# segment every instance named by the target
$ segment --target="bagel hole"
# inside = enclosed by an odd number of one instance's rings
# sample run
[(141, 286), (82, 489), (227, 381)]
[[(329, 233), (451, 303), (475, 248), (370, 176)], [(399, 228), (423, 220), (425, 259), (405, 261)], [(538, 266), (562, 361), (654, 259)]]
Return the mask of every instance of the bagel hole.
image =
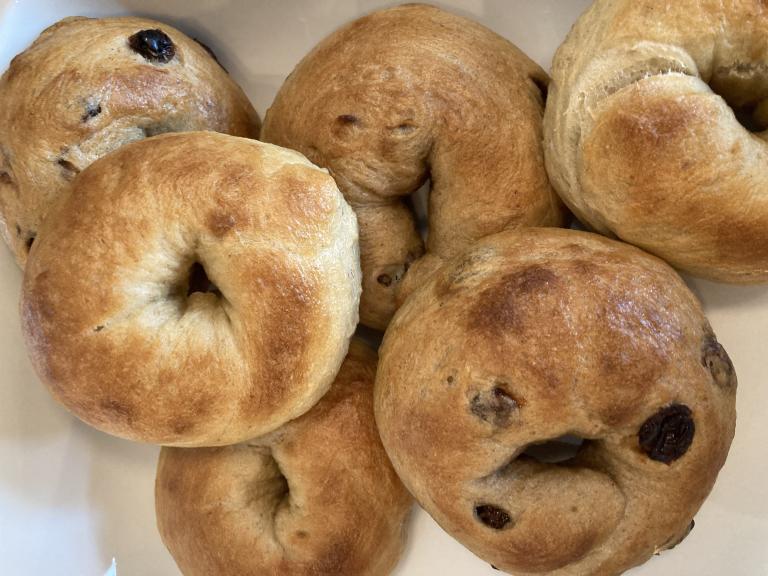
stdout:
[(211, 293), (218, 297), (222, 296), (221, 292), (215, 284), (209, 278), (204, 266), (199, 262), (195, 261), (192, 265), (190, 269), (188, 278), (187, 297), (189, 297), (194, 293)]
[(551, 464), (563, 464), (575, 459), (584, 446), (586, 442), (584, 438), (573, 435), (565, 435), (546, 442), (531, 444), (522, 452), (522, 456), (528, 457), (542, 463)]
[(719, 66), (708, 83), (713, 92), (720, 96), (732, 110), (738, 122), (748, 131), (752, 133), (759, 133), (768, 129), (768, 69), (763, 63), (738, 63), (727, 66)]
[(423, 242), (427, 242), (429, 230), (428, 218), (429, 210), (429, 198), (432, 182), (430, 178), (428, 178), (420, 187), (405, 198), (404, 202), (413, 214), (417, 230)]

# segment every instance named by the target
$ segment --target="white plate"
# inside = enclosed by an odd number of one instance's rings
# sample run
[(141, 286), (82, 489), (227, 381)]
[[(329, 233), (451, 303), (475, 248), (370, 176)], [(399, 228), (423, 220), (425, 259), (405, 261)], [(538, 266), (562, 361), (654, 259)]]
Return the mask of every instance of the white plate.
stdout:
[[(17, 311), (21, 275), (6, 247), (0, 247), (0, 574), (11, 576), (42, 575), (101, 576), (116, 557), (119, 576), (178, 576), (178, 570), (160, 542), (154, 522), (153, 485), (157, 448), (114, 439), (85, 427), (53, 402), (34, 376), (23, 347)], [(764, 458), (768, 436), (768, 388), (763, 367), (768, 355), (768, 287), (737, 288), (696, 281), (691, 285), (701, 297), (718, 336), (733, 359), (739, 376), (738, 429), (729, 459), (709, 500), (698, 514), (696, 529), (681, 546), (632, 572), (632, 576), (768, 576), (768, 464)], [(0, 70), (5, 69), (11, 57), (26, 47), (44, 27), (67, 15), (99, 16), (135, 13), (165, 20), (209, 44), (248, 93), (262, 116), (286, 74), (313, 45), (341, 24), (388, 3), (370, 0), (289, 1), (207, 0), (154, 0), (0, 0)], [(557, 46), (589, 0), (457, 0), (441, 4), (474, 18), (507, 37), (547, 69)], [(414, 514), (410, 542), (396, 575), (499, 575), (445, 534), (421, 511)]]

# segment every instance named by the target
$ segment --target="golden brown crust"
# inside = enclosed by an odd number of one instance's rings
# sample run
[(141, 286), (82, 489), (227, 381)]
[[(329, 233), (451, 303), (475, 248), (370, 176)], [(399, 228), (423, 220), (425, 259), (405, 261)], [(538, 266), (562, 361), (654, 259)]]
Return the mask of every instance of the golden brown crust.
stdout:
[[(441, 526), (477, 554), (499, 568), (521, 575), (606, 576), (619, 574), (679, 540), (709, 492), (726, 457), (734, 433), (736, 377), (727, 355), (717, 342), (697, 300), (673, 270), (659, 260), (629, 246), (592, 234), (554, 229), (508, 231), (486, 238), (438, 270), (398, 311), (384, 336), (375, 394), (376, 417), (384, 445), (405, 485)], [(566, 436), (575, 435), (586, 439), (576, 458), (563, 465), (544, 463), (522, 454), (529, 446)]]
[(411, 215), (401, 201), (431, 177), (428, 251), (433, 258), (449, 258), (482, 237), (508, 227), (556, 225), (562, 221), (561, 207), (547, 181), (541, 147), (542, 92), (548, 81), (546, 74), (511, 43), (476, 23), (431, 6), (405, 5), (359, 18), (328, 37), (298, 64), (286, 81), (266, 115), (262, 139), (299, 150), (320, 166), (328, 168), (360, 218), (363, 289), (360, 321), (375, 328), (385, 328), (397, 306), (398, 289), (407, 269), (424, 252)]
[(373, 417), (373, 388), (376, 354), (358, 340), (351, 343), (349, 354), (328, 394), (308, 413), (278, 430), (268, 437), (235, 446), (210, 449), (164, 448), (161, 453), (156, 481), (156, 512), (160, 535), (185, 576), (247, 576), (388, 576), (400, 557), (405, 541), (406, 521), (412, 500), (391, 467), (380, 441)]
[(547, 165), (554, 186), (575, 214), (594, 229), (640, 246), (685, 271), (714, 280), (743, 283), (768, 281), (768, 182), (763, 172), (768, 154), (765, 131), (753, 133), (739, 123), (733, 111), (762, 131), (768, 126), (764, 118), (768, 93), (764, 62), (768, 56), (768, 12), (764, 3), (756, 0), (688, 0), (672, 2), (661, 0), (599, 0), (581, 17), (555, 56), (550, 97), (544, 124)]
[[(29, 48), (14, 58), (0, 81), (0, 232), (13, 251), (20, 265), (24, 266), (29, 248), (51, 203), (78, 173), (99, 157), (129, 142), (164, 132), (210, 130), (256, 139), (260, 126), (258, 115), (240, 88), (206, 51), (203, 46), (167, 24), (145, 19), (129, 17), (96, 19), (73, 17), (61, 21), (45, 30)], [(167, 35), (173, 43), (173, 58), (166, 62), (150, 60), (130, 47), (130, 38), (139, 31), (158, 29)]]
[[(268, 432), (307, 411), (328, 388), (342, 360), (357, 320), (360, 279), (355, 216), (326, 172), (313, 166), (301, 154), (253, 141), (206, 131), (161, 136), (130, 144), (93, 163), (54, 204), (33, 247), (26, 270), (21, 305), (24, 331), (35, 368), (57, 398), (84, 421), (112, 434), (141, 441), (179, 445), (216, 445), (240, 441)], [(200, 266), (222, 294), (189, 287), (193, 271)]]

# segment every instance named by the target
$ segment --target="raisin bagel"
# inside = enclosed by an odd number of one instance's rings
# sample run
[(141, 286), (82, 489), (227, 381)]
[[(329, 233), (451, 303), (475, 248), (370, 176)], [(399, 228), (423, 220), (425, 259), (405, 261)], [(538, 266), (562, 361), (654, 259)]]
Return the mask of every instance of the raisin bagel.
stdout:
[(33, 365), (56, 398), (84, 421), (104, 431), (132, 440), (175, 445), (217, 445), (237, 442), (267, 433), (307, 411), (328, 389), (342, 361), (356, 324), (360, 287), (356, 218), (327, 172), (312, 165), (298, 153), (256, 141), (210, 132), (166, 134), (130, 144), (100, 159), (82, 172), (52, 206), (28, 259), (22, 291), (22, 325)]
[(581, 17), (554, 58), (552, 85), (544, 124), (547, 166), (555, 188), (578, 217), (596, 230), (644, 248), (683, 270), (708, 279), (738, 283), (768, 282), (768, 131), (768, 76), (765, 63), (768, 58), (768, 9), (762, 0), (599, 0)]
[(160, 535), (185, 576), (388, 576), (399, 558), (405, 542), (406, 521), (412, 500), (391, 467), (380, 441), (373, 417), (373, 389), (376, 361), (375, 352), (355, 340), (331, 390), (309, 413), (261, 439), (230, 447), (196, 449), (164, 448), (159, 459), (156, 487), (156, 511)]
[[(548, 183), (541, 149), (543, 104), (548, 78), (544, 71), (509, 42), (479, 24), (431, 6), (407, 5), (374, 13), (350, 23), (324, 40), (296, 66), (265, 116), (261, 139), (301, 151), (314, 163), (328, 168), (357, 214), (360, 225), (363, 280), (360, 321), (379, 330), (386, 327), (399, 301), (446, 257), (453, 256), (479, 238), (508, 227), (558, 225), (562, 218), (559, 201)], [(430, 178), (432, 183), (429, 201), (429, 234), (424, 257), (424, 246), (414, 224), (413, 214), (403, 201)], [(398, 294), (410, 266), (405, 294)]]
[[(485, 239), (440, 269), (404, 303), (390, 324), (381, 349), (375, 394), (376, 417), (384, 445), (398, 473), (417, 500), (447, 531), (484, 560), (515, 575), (606, 576), (618, 574), (683, 539), (725, 461), (734, 432), (736, 379), (732, 364), (710, 328), (697, 300), (669, 265), (637, 249), (593, 234), (555, 229), (508, 231)], [(555, 463), (536, 456), (533, 447), (571, 435), (584, 439), (573, 459)]]
[(168, 25), (151, 20), (127, 17), (98, 19), (72, 17), (63, 20), (45, 30), (27, 50), (15, 57), (0, 81), (0, 233), (11, 248), (19, 264), (24, 267), (29, 249), (52, 201), (78, 173), (96, 159), (126, 143), (164, 132), (212, 130), (256, 139), (260, 125), (259, 118), (244, 93), (215, 60), (207, 48)]

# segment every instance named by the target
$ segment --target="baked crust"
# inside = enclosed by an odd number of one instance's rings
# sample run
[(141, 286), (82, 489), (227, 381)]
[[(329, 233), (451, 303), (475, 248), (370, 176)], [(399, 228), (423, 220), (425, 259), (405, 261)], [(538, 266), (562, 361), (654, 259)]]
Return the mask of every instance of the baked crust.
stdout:
[[(360, 221), (363, 280), (361, 322), (375, 328), (384, 329), (401, 300), (445, 258), (453, 256), (479, 238), (506, 228), (554, 225), (562, 223), (561, 206), (549, 184), (543, 164), (541, 121), (548, 77), (542, 69), (508, 41), (475, 22), (431, 6), (412, 4), (372, 13), (341, 28), (315, 47), (290, 74), (266, 115), (261, 139), (301, 151), (315, 163), (330, 170)], [(427, 257), (411, 213), (402, 201), (431, 178)]]
[[(375, 393), (376, 416), (383, 443), (400, 477), (418, 501), (443, 528), (484, 560), (515, 575), (606, 576), (619, 574), (682, 539), (724, 464), (734, 432), (736, 377), (728, 356), (717, 342), (696, 298), (669, 266), (635, 248), (593, 234), (557, 229), (508, 231), (487, 238), (440, 269), (398, 311), (384, 336)], [(532, 445), (555, 440), (571, 434), (585, 439), (575, 458), (562, 464), (544, 463), (523, 453)]]
[[(751, 0), (599, 0), (580, 18), (554, 58), (550, 96), (544, 123), (547, 167), (554, 186), (579, 219), (601, 233), (621, 238), (661, 257), (682, 270), (709, 279), (738, 283), (768, 281), (768, 183), (765, 171), (768, 154), (766, 143), (768, 88), (764, 64), (768, 56), (768, 15), (764, 1)], [(734, 111), (758, 132), (752, 132), (740, 124)]]
[[(29, 248), (51, 203), (78, 173), (99, 157), (127, 143), (164, 132), (210, 130), (256, 139), (260, 128), (259, 118), (244, 93), (202, 45), (167, 24), (140, 18), (126, 17), (98, 19), (69, 17), (46, 29), (29, 48), (14, 58), (0, 80), (0, 233), (11, 248), (20, 266), (24, 267)], [(141, 31), (158, 31), (170, 38), (172, 45), (159, 61), (131, 48), (131, 38)]]
[[(209, 132), (167, 134), (127, 145), (93, 163), (53, 205), (30, 255), (24, 278), (21, 307), (23, 330), (34, 366), (55, 397), (80, 418), (103, 431), (133, 440), (176, 445), (215, 445), (236, 442), (264, 434), (307, 411), (328, 389), (344, 357), (357, 320), (360, 279), (356, 220), (332, 179), (298, 153), (256, 141)], [(195, 269), (202, 268), (219, 292), (189, 285)]]
[(330, 390), (310, 412), (267, 437), (235, 446), (207, 449), (164, 448), (160, 456), (156, 486), (156, 508), (159, 532), (185, 576), (235, 576), (252, 575), (275, 576), (388, 576), (402, 553), (412, 499), (395, 474), (378, 437), (373, 415), (373, 386), (376, 363), (376, 353), (359, 341), (352, 342), (348, 356)]

